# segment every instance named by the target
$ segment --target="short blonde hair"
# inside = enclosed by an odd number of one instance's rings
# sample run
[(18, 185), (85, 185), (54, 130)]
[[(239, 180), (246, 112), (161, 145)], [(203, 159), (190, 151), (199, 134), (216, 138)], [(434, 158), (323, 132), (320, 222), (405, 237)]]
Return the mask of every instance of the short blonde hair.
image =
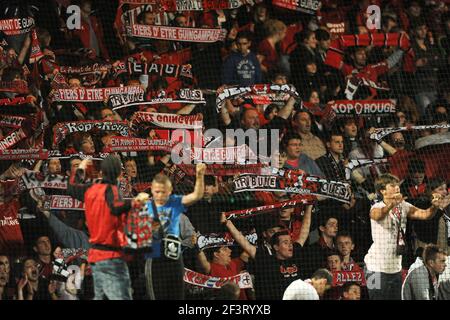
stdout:
[(268, 19), (264, 24), (264, 28), (266, 31), (267, 36), (272, 36), (287, 29), (287, 27), (282, 21), (274, 19)]
[(152, 184), (158, 183), (159, 184), (163, 184), (169, 186), (171, 189), (172, 187), (172, 183), (170, 179), (165, 175), (161, 173), (155, 176), (152, 181)]

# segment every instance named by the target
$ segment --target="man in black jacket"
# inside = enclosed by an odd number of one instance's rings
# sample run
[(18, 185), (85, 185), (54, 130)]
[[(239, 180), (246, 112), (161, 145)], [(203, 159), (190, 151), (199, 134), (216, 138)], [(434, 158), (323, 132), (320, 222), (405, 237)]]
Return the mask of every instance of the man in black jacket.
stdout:
[(319, 167), (327, 180), (340, 181), (345, 181), (345, 168), (343, 156), (344, 150), (344, 139), (342, 134), (336, 132), (330, 134), (327, 138), (326, 145), (327, 149), (327, 153), (323, 156), (315, 160)]

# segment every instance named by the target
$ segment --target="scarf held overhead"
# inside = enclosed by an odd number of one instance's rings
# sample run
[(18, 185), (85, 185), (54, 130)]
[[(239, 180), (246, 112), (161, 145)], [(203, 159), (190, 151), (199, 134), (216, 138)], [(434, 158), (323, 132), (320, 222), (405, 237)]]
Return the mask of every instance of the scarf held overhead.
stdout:
[(103, 88), (89, 89), (85, 88), (69, 89), (61, 89), (53, 90), (50, 95), (51, 102), (102, 102), (106, 101), (110, 94), (132, 94), (143, 93), (144, 89), (140, 86), (127, 86), (125, 87), (113, 87)]
[(272, 3), (275, 6), (283, 8), (300, 12), (302, 12), (313, 15), (316, 14), (317, 10), (319, 10), (321, 6), (321, 1), (317, 0), (273, 0)]
[[(205, 175), (224, 176), (233, 176), (239, 174), (245, 173), (260, 174), (263, 164), (248, 164), (244, 165), (234, 164), (209, 164), (206, 169)], [(178, 167), (182, 170), (189, 176), (196, 176), (196, 170), (195, 165), (183, 164), (179, 164)]]
[(84, 203), (78, 200), (71, 197), (72, 196), (58, 195), (53, 195), (51, 196), (47, 196), (44, 202), (44, 208), (47, 210), (84, 210)]
[(243, 3), (239, 0), (162, 0), (162, 6), (165, 11), (173, 12), (186, 11), (193, 11), (216, 10), (231, 9), (235, 9), (239, 8)]
[(347, 180), (350, 180), (352, 171), (360, 167), (361, 167), (373, 164), (387, 163), (389, 159), (352, 159), (354, 160), (349, 160), (348, 164), (345, 167), (345, 176)]
[(253, 288), (253, 286), (250, 274), (247, 272), (241, 273), (235, 276), (229, 277), (215, 277), (198, 273), (189, 269), (185, 268), (184, 277), (184, 282), (193, 285), (206, 288), (216, 289), (220, 289), (225, 283), (230, 282), (234, 283), (238, 285), (240, 289), (249, 289)]
[(226, 99), (234, 99), (240, 97), (246, 96), (250, 94), (250, 96), (255, 95), (266, 95), (276, 93), (286, 93), (293, 97), (298, 99), (299, 95), (295, 87), (291, 85), (262, 84), (246, 87), (242, 87), (236, 86), (225, 88), (222, 92), (217, 95), (216, 102), (218, 113), (223, 105)]
[(10, 92), (20, 94), (29, 94), (30, 92), (28, 85), (28, 83), (24, 80), (16, 80), (12, 81), (0, 81), (0, 92)]
[(0, 150), (0, 161), (3, 160), (26, 160), (31, 159), (42, 160), (47, 159), (49, 154), (47, 150), (37, 149), (12, 149), (10, 150)]
[(253, 217), (259, 214), (264, 213), (271, 212), (274, 210), (294, 207), (302, 205), (307, 205), (314, 203), (313, 197), (302, 197), (302, 199), (298, 199), (286, 201), (269, 205), (267, 205), (251, 208), (226, 212), (224, 214), (227, 220), (241, 219), (244, 218)]
[(350, 185), (346, 183), (334, 181), (330, 181), (317, 177), (308, 175), (302, 171), (292, 170), (281, 170), (274, 168), (272, 176), (266, 175), (258, 175), (244, 174), (234, 180), (235, 192), (252, 191), (267, 191), (271, 192), (276, 191), (301, 194), (306, 195), (313, 195), (331, 198), (344, 203), (350, 203), (352, 194)]
[(110, 153), (101, 153), (94, 155), (90, 155), (82, 153), (77, 153), (65, 154), (63, 155), (60, 150), (49, 150), (48, 153), (48, 159), (66, 159), (79, 158), (82, 160), (87, 159), (91, 160), (100, 161), (104, 160), (109, 154)]
[(17, 129), (22, 127), (23, 121), (27, 120), (26, 119), (25, 117), (9, 115), (0, 115), (0, 127), (7, 127)]
[(68, 177), (66, 176), (48, 174), (50, 175), (43, 175), (43, 173), (30, 171), (29, 170), (24, 172), (19, 181), (19, 189), (22, 191), (38, 188), (61, 189), (67, 189), (68, 181)]
[(117, 110), (125, 107), (129, 107), (137, 105), (149, 105), (182, 103), (189, 104), (205, 104), (206, 102), (203, 97), (203, 94), (201, 90), (184, 88), (179, 90), (175, 92), (170, 93), (170, 95), (163, 90), (158, 93), (157, 97), (147, 100), (143, 92), (132, 93), (112, 94), (109, 97), (109, 102), (111, 103), (113, 110)]
[(192, 70), (192, 66), (188, 64), (181, 65), (173, 64), (142, 63), (134, 62), (129, 61), (126, 65), (123, 63), (119, 64), (116, 70), (126, 71), (130, 74), (140, 74), (157, 75), (163, 77), (172, 77), (176, 78), (181, 77), (193, 79)]
[(175, 144), (173, 141), (169, 140), (160, 140), (162, 139), (154, 140), (140, 138), (124, 137), (111, 137), (111, 144), (106, 148), (108, 152), (120, 152), (143, 151), (161, 151), (170, 152)]
[(8, 36), (13, 36), (28, 33), (33, 29), (35, 25), (35, 20), (31, 17), (28, 17), (24, 18), (20, 18), (0, 20), (0, 31), (2, 31)]
[(12, 132), (1, 140), (0, 141), (0, 150), (4, 150), (9, 149), (11, 148), (24, 139), (28, 137), (28, 136), (21, 127), (18, 129)]
[(332, 109), (337, 115), (361, 115), (366, 116), (377, 114), (391, 114), (396, 112), (396, 101), (389, 99), (382, 100), (338, 100), (331, 103), (327, 106)]
[(159, 5), (158, 10), (169, 12), (188, 11), (196, 11), (230, 9), (234, 9), (239, 8), (242, 4), (248, 2), (245, 0), (159, 0), (161, 1), (153, 0), (120, 0), (120, 5), (128, 4), (135, 5)]
[(378, 47), (385, 46), (397, 46), (403, 49), (409, 48), (410, 44), (409, 37), (404, 33), (367, 33), (369, 34), (349, 35), (343, 35), (332, 42), (325, 58), (325, 64), (329, 65), (337, 69), (339, 69), (342, 65), (344, 57), (344, 52), (345, 48), (357, 46), (374, 46)]
[[(208, 249), (211, 248), (215, 248), (223, 246), (233, 246), (237, 244), (233, 238), (230, 233), (212, 233), (210, 234), (199, 235), (197, 239), (197, 245), (200, 250)], [(256, 245), (258, 237), (256, 232), (252, 232), (250, 233), (243, 233), (244, 236), (251, 244)]]
[(159, 128), (182, 129), (202, 129), (203, 126), (202, 117), (200, 114), (196, 115), (181, 115), (161, 113), (141, 112), (135, 112), (131, 127), (137, 126), (141, 126), (143, 124), (150, 124), (154, 125)]
[(227, 164), (255, 164), (258, 158), (254, 153), (246, 144), (236, 147), (210, 148), (203, 148), (193, 147), (191, 154), (191, 160), (194, 160), (198, 162), (212, 163)]
[(176, 41), (194, 42), (201, 43), (213, 43), (219, 41), (223, 41), (225, 38), (227, 33), (226, 29), (195, 28), (181, 27), (151, 26), (147, 25), (135, 24), (128, 28), (128, 36), (153, 39)]
[(15, 106), (32, 103), (34, 101), (34, 97), (28, 96), (27, 97), (23, 97), (7, 98), (0, 99), (0, 106)]
[(59, 72), (64, 75), (79, 75), (81, 76), (89, 74), (110, 74), (117, 76), (124, 73), (133, 74), (141, 74), (158, 75), (164, 77), (172, 77), (176, 78), (180, 77), (191, 78), (193, 77), (191, 68), (191, 65), (187, 64), (183, 65), (171, 64), (143, 63), (129, 61), (127, 62), (119, 61), (113, 64), (101, 64), (97, 63), (83, 66), (59, 66)]
[(430, 125), (410, 126), (406, 127), (388, 128), (377, 128), (374, 133), (371, 134), (370, 137), (373, 140), (379, 141), (383, 139), (384, 137), (396, 132), (406, 131), (411, 130), (423, 130), (442, 129), (446, 129), (450, 128), (450, 124), (444, 124), (440, 125), (438, 124), (436, 125)]
[(92, 130), (107, 131), (113, 131), (117, 132), (122, 136), (129, 136), (129, 131), (130, 129), (126, 121), (109, 121), (86, 120), (82, 121), (65, 122), (59, 123), (55, 126), (53, 141), (54, 146), (56, 146), (67, 137), (67, 135), (77, 132), (88, 132)]

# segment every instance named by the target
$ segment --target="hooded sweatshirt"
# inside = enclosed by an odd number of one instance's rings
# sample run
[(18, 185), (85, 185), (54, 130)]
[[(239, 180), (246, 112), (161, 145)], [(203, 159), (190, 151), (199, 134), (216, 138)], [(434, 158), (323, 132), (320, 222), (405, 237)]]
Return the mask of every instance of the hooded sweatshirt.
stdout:
[(123, 230), (126, 219), (126, 215), (132, 206), (130, 201), (125, 202), (121, 200), (117, 186), (117, 179), (121, 172), (121, 161), (116, 157), (111, 155), (102, 161), (101, 167), (103, 178), (100, 183), (91, 184), (83, 183), (83, 179), (84, 173), (82, 169), (77, 170), (70, 180), (68, 188), (68, 193), (77, 199), (84, 202), (85, 208), (86, 223), (90, 234), (89, 242), (92, 247), (89, 251), (88, 262), (93, 263), (105, 260), (124, 257), (120, 249), (126, 244), (126, 238)]

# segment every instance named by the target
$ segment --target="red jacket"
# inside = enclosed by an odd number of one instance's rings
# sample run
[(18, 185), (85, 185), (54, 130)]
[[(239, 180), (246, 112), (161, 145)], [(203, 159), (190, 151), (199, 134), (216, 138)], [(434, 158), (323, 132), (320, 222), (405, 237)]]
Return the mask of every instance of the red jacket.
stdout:
[(262, 63), (266, 68), (270, 71), (275, 68), (276, 68), (279, 60), (279, 56), (275, 48), (273, 48), (266, 38), (259, 44), (257, 52), (258, 55), (262, 55), (265, 57)]
[(76, 180), (80, 175), (80, 170), (79, 168), (71, 178), (68, 187), (68, 193), (77, 199), (84, 202), (85, 210), (86, 224), (88, 228), (90, 237), (89, 241), (91, 245), (99, 245), (117, 248), (115, 250), (106, 248), (100, 249), (102, 250), (91, 248), (88, 255), (88, 262), (93, 263), (105, 260), (117, 258), (126, 258), (120, 249), (127, 243), (124, 231), (124, 227), (126, 220), (126, 215), (121, 213), (127, 213), (131, 206), (129, 201), (123, 202), (119, 200), (118, 186), (106, 183), (84, 184), (77, 184)]
[[(102, 244), (120, 248), (126, 245), (126, 239), (123, 231), (126, 219), (125, 215), (116, 216), (112, 214), (110, 209), (105, 199), (107, 184), (94, 184), (85, 192), (85, 209), (86, 223), (88, 227), (90, 235), (90, 240), (88, 241), (92, 244)], [(92, 263), (103, 260), (122, 257), (122, 252), (91, 249), (89, 252), (89, 256), (88, 261)], [(112, 186), (115, 204), (118, 205), (118, 190), (116, 186)]]

